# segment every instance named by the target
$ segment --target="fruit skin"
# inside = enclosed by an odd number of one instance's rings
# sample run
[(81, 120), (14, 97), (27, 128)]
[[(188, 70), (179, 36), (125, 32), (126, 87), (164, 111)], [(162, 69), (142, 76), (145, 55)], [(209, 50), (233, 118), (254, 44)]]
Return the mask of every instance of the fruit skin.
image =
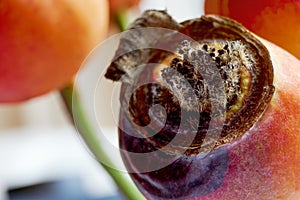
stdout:
[(109, 0), (110, 8), (110, 13), (113, 15), (115, 15), (119, 13), (117, 12), (121, 12), (131, 7), (135, 6), (139, 4), (140, 0)]
[[(242, 39), (253, 56), (257, 58), (263, 57), (256, 64), (249, 68), (249, 71), (259, 71), (265, 76), (255, 76), (260, 80), (271, 80), (271, 86), (269, 82), (257, 85), (251, 84), (251, 87), (264, 88), (257, 91), (270, 98), (261, 98), (255, 102), (258, 93), (248, 93), (250, 100), (244, 106), (265, 105), (250, 128), (246, 129), (241, 136), (223, 143), (204, 157), (201, 151), (190, 153), (189, 149), (183, 154), (176, 147), (186, 148), (184, 139), (189, 139), (184, 131), (179, 131), (176, 122), (180, 117), (184, 119), (185, 114), (172, 115), (172, 109), (176, 110), (176, 103), (168, 93), (163, 91), (159, 86), (153, 83), (153, 79), (166, 78), (171, 78), (167, 76), (158, 75), (157, 70), (148, 66), (140, 72), (136, 67), (143, 63), (158, 63), (169, 66), (173, 64), (165, 57), (163, 52), (156, 50), (149, 53), (143, 51), (131, 52), (113, 62), (107, 71), (106, 77), (112, 80), (122, 82), (120, 97), (120, 109), (119, 142), (124, 163), (137, 186), (147, 199), (165, 199), (226, 200), (255, 199), (272, 200), (298, 200), (300, 196), (300, 117), (299, 111), (300, 107), (300, 60), (276, 46), (262, 39), (257, 37), (239, 24), (231, 20), (215, 16), (204, 16), (199, 19), (191, 20), (181, 23), (184, 29), (176, 28), (176, 22), (170, 23), (167, 13), (160, 11), (148, 11), (133, 23), (133, 27), (147, 26), (152, 27), (152, 23), (162, 28), (167, 24), (175, 24), (175, 30), (179, 30), (198, 41), (219, 39), (225, 42)], [(159, 39), (155, 39), (154, 34), (143, 34), (137, 31), (131, 35), (133, 41), (127, 36), (117, 49), (116, 56), (135, 45), (135, 37), (142, 35), (141, 41), (154, 41), (160, 45), (168, 44), (175, 45), (172, 39), (182, 41), (181, 37), (159, 34)], [(153, 119), (149, 120), (151, 106), (157, 103), (165, 107), (171, 115), (153, 114)], [(250, 116), (254, 115), (254, 110), (250, 110), (240, 115), (242, 119), (240, 126), (247, 125)], [(197, 51), (203, 58), (191, 53), (191, 57), (196, 58), (209, 67), (210, 63), (203, 60), (206, 56)], [(178, 65), (181, 74), (193, 75), (189, 69)], [(172, 133), (179, 135), (180, 139), (173, 143)], [(189, 124), (182, 129), (189, 133), (192, 132)], [(166, 123), (160, 119), (162, 115), (167, 116), (166, 121), (175, 123)], [(164, 148), (172, 142), (175, 148)], [(241, 46), (237, 46), (232, 52), (239, 51)], [(264, 90), (271, 89), (271, 93), (264, 94)], [(236, 32), (239, 37), (233, 37), (232, 32)], [(267, 67), (261, 68), (269, 62), (273, 62)], [(255, 50), (251, 51), (252, 45), (256, 46)], [(229, 130), (236, 134), (237, 129)], [(250, 83), (255, 82), (254, 77)], [(165, 126), (160, 130), (161, 124)], [(185, 46), (192, 51), (191, 47)], [(121, 77), (126, 74), (126, 78)]]
[[(298, 88), (300, 87), (300, 61), (285, 51), (274, 45), (266, 41), (261, 40), (269, 49), (274, 67), (274, 79), (275, 93), (267, 109), (258, 122), (240, 138), (232, 143), (225, 144), (222, 148), (212, 151), (211, 154), (204, 159), (197, 155), (193, 156), (181, 156), (172, 164), (159, 170), (143, 173), (132, 173), (131, 175), (138, 187), (147, 199), (171, 199), (218, 200), (236, 200), (247, 199), (254, 200), (258, 199), (271, 200), (298, 200), (300, 196), (300, 115), (300, 92)], [(126, 135), (121, 129), (120, 132), (120, 147), (131, 152), (139, 152), (148, 151), (152, 147), (140, 139)], [(122, 155), (127, 168), (131, 171), (138, 172), (138, 168), (143, 170), (152, 163), (158, 163), (163, 162), (159, 155), (152, 157), (146, 158), (142, 161), (132, 159), (124, 151)], [(120, 123), (124, 130), (133, 130), (125, 114), (121, 112)], [(180, 197), (180, 195), (188, 195), (188, 197)], [(129, 134), (138, 134), (133, 132)]]
[[(139, 92), (133, 94), (131, 88), (135, 81), (129, 82), (136, 77), (131, 74), (133, 70), (127, 70), (121, 67), (126, 64), (119, 62), (113, 63), (107, 77), (117, 81), (123, 79), (113, 74), (122, 75), (126, 72), (130, 78), (123, 81), (120, 96), (121, 107), (120, 112), (119, 141), (122, 157), (126, 167), (137, 186), (147, 199), (157, 199), (236, 200), (247, 199), (254, 200), (258, 199), (269, 200), (299, 200), (300, 194), (300, 115), (298, 111), (300, 107), (300, 61), (290, 54), (276, 46), (262, 39), (258, 38), (269, 50), (263, 51), (263, 44), (257, 51), (261, 54), (270, 54), (274, 70), (274, 77), (271, 82), (275, 89), (270, 101), (251, 101), (248, 105), (266, 103), (266, 107), (255, 122), (242, 136), (230, 142), (225, 143), (204, 157), (200, 154), (179, 154), (169, 151), (157, 151), (161, 146), (156, 145), (161, 136), (168, 137), (168, 133), (145, 138), (139, 136), (154, 135), (151, 128), (137, 128), (134, 122), (142, 127), (148, 123), (140, 124), (134, 121), (148, 116), (142, 107), (152, 106), (152, 102), (159, 102), (162, 98), (162, 103), (172, 101), (168, 96), (159, 91), (159, 87), (152, 84), (144, 85), (142, 84), (157, 77), (157, 71), (146, 68), (144, 73), (137, 73), (138, 77), (137, 84), (141, 84)], [(224, 24), (212, 24), (205, 21), (205, 28), (199, 24), (188, 21), (182, 23), (192, 26), (183, 32), (196, 38), (201, 33), (210, 32), (212, 39), (219, 31), (226, 34)], [(149, 60), (139, 60), (141, 53), (129, 60), (138, 63), (162, 63), (159, 56)], [(241, 34), (248, 38), (253, 34), (240, 25), (236, 24), (237, 28), (241, 28)], [(269, 56), (266, 56), (257, 66), (258, 71), (264, 63), (269, 62)], [(253, 115), (252, 109), (243, 116), (246, 123), (249, 115)], [(171, 125), (166, 127), (166, 132), (177, 128)], [(215, 33), (209, 29), (210, 26), (219, 28)], [(141, 111), (134, 113), (133, 109), (141, 107)], [(137, 22), (144, 22), (144, 14)], [(120, 49), (126, 48), (130, 45), (120, 45)], [(139, 153), (140, 158), (129, 152)], [(268, 68), (264, 68), (263, 74), (267, 74)], [(166, 40), (167, 45), (175, 43)], [(132, 103), (125, 100), (132, 97)], [(228, 34), (223, 37), (227, 40), (230, 35)], [(244, 40), (251, 44), (253, 40)], [(169, 160), (176, 160), (169, 165)], [(163, 20), (160, 26), (167, 21)], [(128, 57), (136, 54), (127, 54)]]
[(250, 30), (262, 37), (276, 44), (285, 49), (300, 59), (300, 20), (299, 22), (300, 14), (300, 0), (257, 0), (249, 1), (229, 0), (205, 0), (205, 14), (217, 14), (237, 20)]
[(16, 102), (28, 99), (62, 87), (66, 84), (71, 81), (72, 76), (77, 72), (82, 62), (90, 51), (105, 37), (108, 27), (108, 3), (104, 0), (52, 0), (48, 1), (32, 0), (28, 1), (24, 0), (4, 0), (0, 2), (0, 102)]
[(271, 54), (275, 72), (274, 83), (276, 90), (268, 108), (259, 121), (240, 139), (236, 142), (228, 145), (227, 148), (229, 152), (229, 163), (226, 176), (221, 187), (213, 194), (204, 198), (194, 198), (197, 199), (279, 199), (283, 199), (296, 200), (300, 198), (300, 121), (300, 113), (296, 111), (300, 109), (300, 92), (298, 88), (300, 87), (300, 62), (295, 58), (283, 50), (268, 42), (264, 41)]

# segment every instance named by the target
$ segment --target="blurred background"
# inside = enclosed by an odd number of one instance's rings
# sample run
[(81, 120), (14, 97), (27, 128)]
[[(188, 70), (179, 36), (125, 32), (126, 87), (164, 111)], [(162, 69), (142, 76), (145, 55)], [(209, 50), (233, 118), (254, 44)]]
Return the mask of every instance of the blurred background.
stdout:
[[(89, 152), (73, 126), (65, 109), (64, 105), (58, 92), (53, 92), (30, 100), (24, 103), (16, 104), (0, 104), (0, 200), (87, 200), (113, 200), (122, 198), (110, 177), (102, 167), (97, 162)], [(130, 10), (130, 19), (133, 19), (146, 9), (166, 9), (176, 20), (181, 21), (200, 16), (203, 12), (203, 0), (164, 0), (142, 0), (138, 5)], [(116, 130), (111, 126), (115, 126), (113, 122), (105, 124), (109, 130)], [(109, 110), (99, 108), (104, 112), (109, 112)], [(117, 32), (112, 28), (111, 33)], [(105, 96), (105, 92), (101, 95)]]

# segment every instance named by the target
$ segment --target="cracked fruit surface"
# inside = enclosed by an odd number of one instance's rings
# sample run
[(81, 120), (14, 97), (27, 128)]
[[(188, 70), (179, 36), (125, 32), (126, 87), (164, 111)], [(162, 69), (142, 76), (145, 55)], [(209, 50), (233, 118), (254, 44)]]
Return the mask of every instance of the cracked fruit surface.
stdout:
[[(205, 15), (200, 18), (178, 23), (163, 11), (148, 10), (133, 23), (129, 30), (133, 30), (122, 38), (114, 60), (106, 72), (106, 77), (122, 83), (120, 95), (119, 142), (123, 160), (134, 182), (147, 199), (239, 200), (243, 199), (298, 200), (300, 196), (300, 128), (300, 61), (277, 46), (254, 35), (240, 24), (230, 19), (214, 15)], [(152, 47), (158, 44), (173, 51), (167, 51), (162, 48), (138, 48), (139, 42)], [(143, 33), (141, 27), (159, 27), (168, 28), (169, 32), (159, 32), (163, 29), (151, 29)], [(119, 53), (131, 50), (124, 55)]]
[(253, 32), (285, 49), (294, 55), (299, 59), (300, 57), (300, 20), (299, 22), (300, 14), (300, 0), (264, 0), (244, 1), (242, 2), (238, 0), (205, 0), (205, 14), (216, 14), (231, 18), (238, 21)]

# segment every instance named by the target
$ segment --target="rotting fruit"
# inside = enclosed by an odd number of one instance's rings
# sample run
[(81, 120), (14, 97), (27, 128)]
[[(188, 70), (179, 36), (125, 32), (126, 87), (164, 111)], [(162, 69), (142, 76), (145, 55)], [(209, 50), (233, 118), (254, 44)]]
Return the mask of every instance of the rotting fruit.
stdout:
[[(106, 72), (106, 77), (122, 83), (120, 97), (119, 140), (122, 158), (130, 174), (137, 186), (147, 199), (239, 200), (243, 199), (298, 200), (300, 196), (300, 128), (300, 61), (285, 51), (271, 43), (258, 37), (233, 20), (215, 15), (205, 15), (200, 18), (177, 23), (164, 11), (148, 10), (130, 26), (132, 31), (122, 37), (114, 60)], [(136, 27), (162, 27), (172, 31), (165, 34), (159, 29), (143, 33)], [(145, 43), (150, 47), (157, 43), (159, 47), (168, 47), (175, 52), (166, 51), (161, 48), (136, 48)], [(194, 40), (181, 40), (183, 35), (190, 37)], [(192, 141), (187, 142), (192, 135)]]
[(216, 14), (231, 18), (238, 21), (250, 30), (262, 37), (276, 44), (285, 49), (300, 59), (300, 20), (299, 22), (300, 14), (300, 0), (260, 0), (244, 1), (242, 2), (238, 0), (205, 0), (205, 14)]
[(82, 62), (88, 54), (101, 40), (105, 38), (108, 27), (108, 3), (104, 0), (50, 0), (46, 1), (40, 0), (25, 1), (19, 0), (2, 0), (0, 4), (0, 102), (16, 102), (26, 100), (53, 90), (61, 88), (70, 81), (79, 68)]

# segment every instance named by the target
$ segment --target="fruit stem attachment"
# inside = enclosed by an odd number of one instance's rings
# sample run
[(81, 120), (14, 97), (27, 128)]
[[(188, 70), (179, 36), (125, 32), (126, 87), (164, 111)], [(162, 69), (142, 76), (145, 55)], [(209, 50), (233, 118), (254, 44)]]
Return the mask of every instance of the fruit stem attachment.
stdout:
[[(128, 199), (137, 199), (141, 200), (146, 199), (139, 191), (134, 184), (126, 174), (116, 170), (117, 168), (110, 158), (108, 153), (103, 148), (99, 143), (96, 136), (97, 135), (92, 128), (92, 127), (87, 118), (87, 114), (83, 108), (83, 105), (79, 95), (73, 85), (69, 85), (62, 89), (60, 93), (70, 115), (73, 123), (74, 123), (73, 116), (76, 116), (76, 128), (78, 132), (81, 136), (85, 142), (85, 143), (91, 151), (100, 165), (105, 169), (112, 178), (124, 196), (125, 195)], [(110, 166), (108, 166), (99, 161), (104, 161)]]
[(127, 11), (122, 11), (118, 13), (114, 16), (114, 19), (113, 19), (116, 24), (118, 27), (120, 31), (125, 31), (128, 27), (128, 15)]

